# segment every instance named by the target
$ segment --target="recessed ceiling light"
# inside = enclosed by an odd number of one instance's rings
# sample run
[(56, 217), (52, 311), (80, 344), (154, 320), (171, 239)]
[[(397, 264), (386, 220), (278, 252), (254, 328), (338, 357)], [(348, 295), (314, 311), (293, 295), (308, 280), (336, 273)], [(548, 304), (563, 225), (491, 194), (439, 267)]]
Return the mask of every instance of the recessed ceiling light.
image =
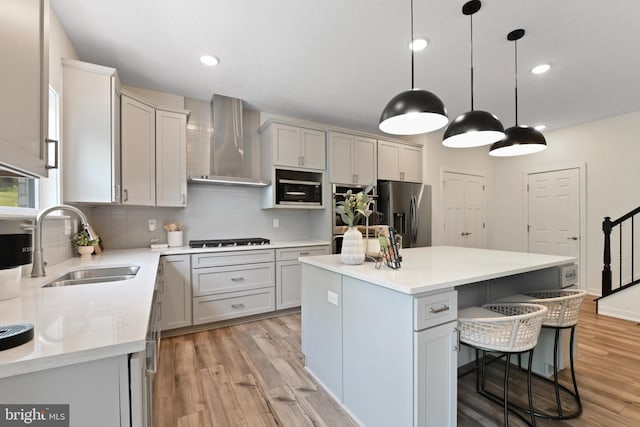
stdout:
[(417, 38), (413, 40), (415, 41), (409, 43), (409, 48), (413, 50), (414, 51), (420, 51), (426, 48), (428, 44), (428, 42), (426, 38)]
[(551, 65), (549, 64), (542, 64), (536, 66), (531, 69), (531, 72), (535, 74), (542, 74), (548, 72), (551, 67)]
[(213, 56), (209, 55), (204, 55), (200, 57), (201, 62), (206, 65), (210, 66), (214, 66), (218, 64), (220, 62), (219, 59)]
[(539, 125), (534, 126), (534, 130), (535, 129), (539, 131), (545, 130), (546, 126), (547, 125), (541, 124)]

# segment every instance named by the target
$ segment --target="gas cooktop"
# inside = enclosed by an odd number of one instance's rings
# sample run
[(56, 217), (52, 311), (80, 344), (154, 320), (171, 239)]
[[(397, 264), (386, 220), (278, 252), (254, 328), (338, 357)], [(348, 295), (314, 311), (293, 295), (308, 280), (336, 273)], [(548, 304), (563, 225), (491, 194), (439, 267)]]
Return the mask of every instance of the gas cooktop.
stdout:
[(189, 246), (192, 248), (223, 247), (244, 246), (251, 246), (266, 245), (270, 244), (270, 240), (263, 238), (240, 238), (236, 239), (221, 239), (199, 240), (193, 240), (189, 241)]

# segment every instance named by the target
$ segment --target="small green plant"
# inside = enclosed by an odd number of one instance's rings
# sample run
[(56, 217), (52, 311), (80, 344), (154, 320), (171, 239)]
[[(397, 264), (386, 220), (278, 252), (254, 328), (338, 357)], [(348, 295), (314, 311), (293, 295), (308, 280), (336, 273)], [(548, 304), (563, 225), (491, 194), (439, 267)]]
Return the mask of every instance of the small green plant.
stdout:
[(351, 190), (348, 190), (345, 195), (345, 201), (338, 201), (338, 206), (335, 210), (341, 217), (342, 221), (351, 227), (357, 224), (360, 217), (368, 218), (372, 211), (370, 208), (372, 201), (367, 193), (372, 190), (372, 185), (369, 185), (366, 189), (354, 195)]
[(90, 239), (89, 235), (86, 230), (82, 230), (72, 236), (71, 241), (72, 245), (76, 247), (79, 246), (93, 246), (98, 244), (99, 238), (92, 240)]

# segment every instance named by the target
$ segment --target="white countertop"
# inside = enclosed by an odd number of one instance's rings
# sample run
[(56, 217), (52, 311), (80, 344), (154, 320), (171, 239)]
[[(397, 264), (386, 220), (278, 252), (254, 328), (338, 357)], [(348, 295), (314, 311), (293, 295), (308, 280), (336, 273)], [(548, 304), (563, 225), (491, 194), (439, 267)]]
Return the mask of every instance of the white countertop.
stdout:
[[(21, 279), (21, 296), (0, 301), (0, 325), (30, 323), (34, 325), (34, 339), (28, 343), (0, 352), (0, 378), (77, 363), (141, 351), (145, 349), (145, 341), (158, 263), (160, 255), (171, 255), (213, 252), (226, 252), (250, 250), (329, 245), (329, 241), (306, 240), (302, 241), (279, 241), (267, 245), (212, 248), (197, 248), (183, 247), (156, 249), (107, 250), (86, 261), (76, 257), (46, 268), (47, 276), (40, 278), (25, 277)], [(141, 267), (134, 279), (122, 281), (48, 288), (41, 287), (69, 271), (87, 268), (136, 265)]]
[[(145, 340), (159, 258), (159, 253), (146, 249), (129, 250), (109, 250), (86, 261), (76, 257), (47, 268), (47, 276), (40, 278), (21, 278), (22, 295), (16, 298), (0, 301), (0, 325), (20, 323), (30, 323), (34, 325), (34, 338), (30, 342), (0, 352), (0, 378), (77, 363), (141, 351), (145, 349)], [(141, 267), (135, 278), (123, 281), (47, 288), (41, 286), (69, 271), (76, 269), (127, 265), (137, 265)]]
[(400, 252), (403, 258), (400, 270), (393, 270), (384, 265), (377, 270), (373, 262), (366, 262), (360, 265), (346, 265), (341, 263), (339, 255), (328, 255), (305, 258), (299, 258), (301, 262), (361, 280), (403, 293), (412, 295), (451, 288), (457, 286), (546, 268), (575, 263), (575, 258), (571, 257), (470, 248), (444, 246), (404, 249)]
[(269, 244), (263, 245), (239, 246), (233, 247), (228, 246), (222, 247), (192, 248), (188, 246), (151, 249), (158, 252), (162, 255), (168, 255), (191, 254), (213, 252), (223, 252), (268, 249), (280, 249), (294, 247), (325, 246), (331, 245), (331, 242), (323, 240), (302, 240), (298, 241), (273, 241)]

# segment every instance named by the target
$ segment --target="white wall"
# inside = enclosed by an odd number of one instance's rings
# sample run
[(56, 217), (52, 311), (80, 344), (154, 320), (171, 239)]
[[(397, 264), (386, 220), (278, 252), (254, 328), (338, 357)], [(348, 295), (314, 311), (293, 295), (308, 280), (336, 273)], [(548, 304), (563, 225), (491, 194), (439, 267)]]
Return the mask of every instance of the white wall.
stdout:
[(580, 236), (586, 243), (586, 256), (582, 256), (586, 267), (586, 277), (582, 277), (582, 285), (591, 293), (600, 295), (603, 246), (603, 235), (600, 227), (604, 216), (610, 216), (615, 219), (640, 205), (640, 166), (640, 132), (638, 128), (640, 111), (551, 132), (544, 132), (549, 147), (545, 151), (527, 156), (507, 158), (491, 158), (493, 173), (492, 187), (493, 191), (489, 212), (489, 223), (493, 225), (487, 239), (489, 248), (526, 251), (526, 236), (523, 232), (526, 215), (523, 208), (523, 191), (522, 172), (531, 169), (552, 169), (558, 166), (581, 163), (586, 164), (586, 236)]

